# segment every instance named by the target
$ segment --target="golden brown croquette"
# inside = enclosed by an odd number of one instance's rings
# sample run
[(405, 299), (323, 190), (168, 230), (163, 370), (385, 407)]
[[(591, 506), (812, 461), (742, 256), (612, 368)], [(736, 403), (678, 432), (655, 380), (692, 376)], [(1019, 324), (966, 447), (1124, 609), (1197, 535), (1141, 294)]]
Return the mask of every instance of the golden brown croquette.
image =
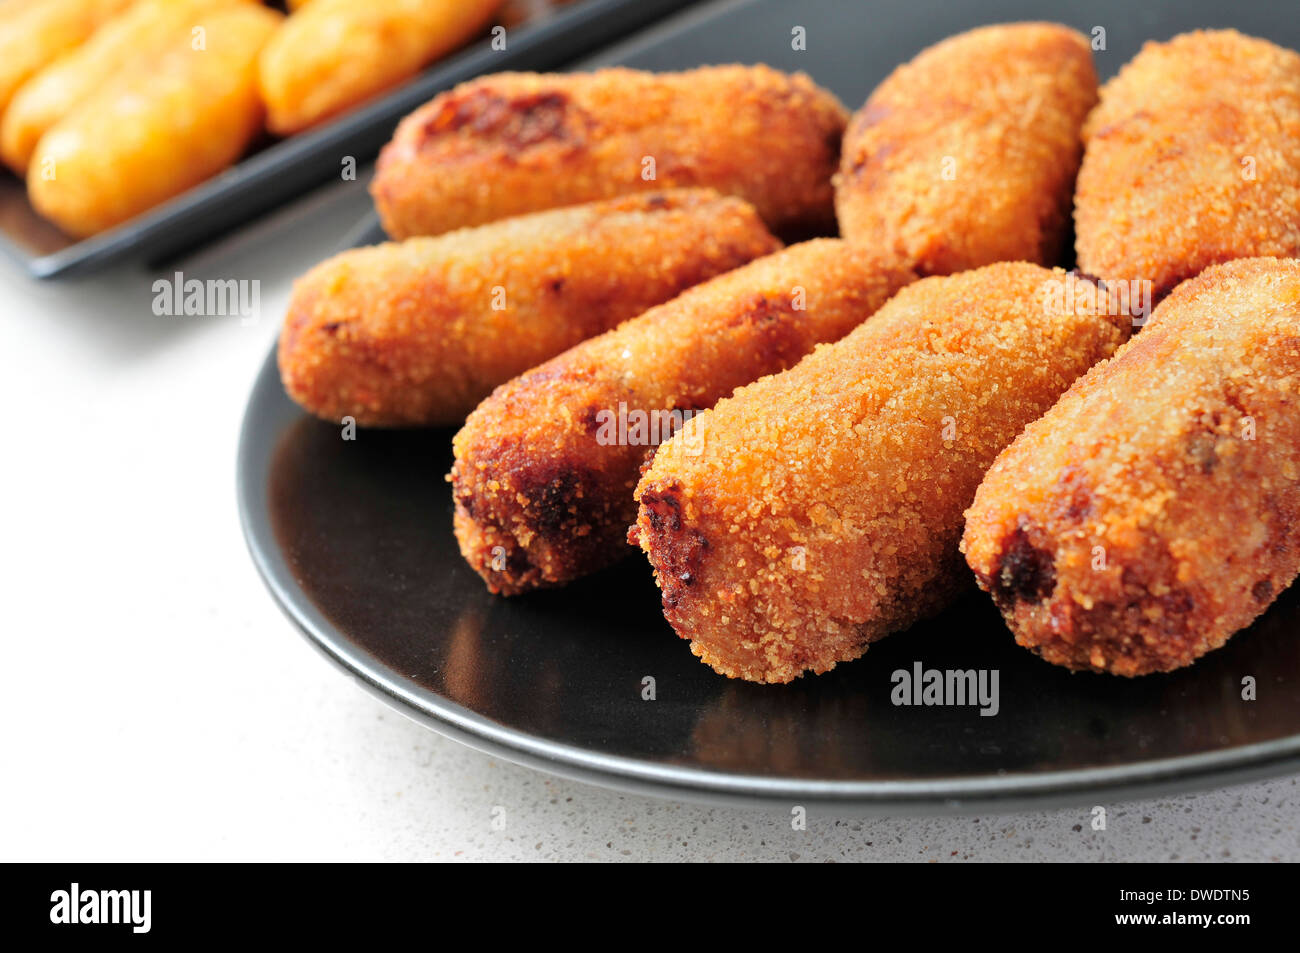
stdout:
[(1210, 268), (1176, 288), (1156, 309), (1148, 326), (1109, 361), (1096, 367), (1001, 454), (981, 485), (968, 512), (963, 547), (981, 587), (992, 594), (1019, 643), (1059, 666), (1131, 676), (1175, 669), (1217, 647), (1263, 612), (1300, 570), (1300, 261), (1255, 257)]
[(436, 234), (513, 215), (651, 189), (704, 186), (748, 200), (773, 229), (834, 230), (831, 184), (847, 113), (834, 97), (801, 74), (789, 75), (766, 67), (729, 65), (660, 74), (618, 68), (576, 75), (503, 73), (471, 81), (441, 95), (406, 118), (380, 156), (372, 191), (386, 231), (395, 238)]
[(746, 202), (705, 190), (678, 190), (638, 195), (524, 216), (433, 238), (419, 238), (348, 251), (317, 266), (295, 284), (279, 345), (279, 366), (287, 393), (307, 410), (331, 421), (350, 415), (361, 426), (457, 425), (495, 386), (589, 337), (599, 334), (698, 283), (782, 247)]
[(1104, 279), (1150, 280), (1154, 300), (1209, 265), (1247, 256), (1300, 256), (1300, 55), (1265, 41), (1225, 30), (1187, 33), (1164, 43), (1149, 43), (1101, 91), (1101, 101), (1085, 125), (1086, 150), (1078, 181), (1075, 214), (1078, 261), (1081, 268)]
[(923, 275), (946, 274), (998, 261), (1023, 260), (1054, 265), (1067, 237), (1072, 192), (1081, 154), (1080, 126), (1097, 99), (1097, 82), (1088, 41), (1076, 31), (1051, 23), (1021, 23), (981, 28), (955, 36), (927, 49), (888, 76), (850, 121), (836, 182), (836, 207), (843, 238), (890, 246)]
[(1092, 364), (1110, 354), (1130, 333), (1130, 317), (1093, 314), (1085, 291), (1058, 293), (1084, 281), (1028, 263), (1001, 263), (949, 277), (926, 278), (902, 290), (870, 320), (836, 344), (820, 347), (791, 370), (755, 382), (686, 424), (679, 435), (660, 448), (636, 490), (640, 511), (630, 538), (646, 552), (654, 568), (667, 619), (696, 655), (723, 675), (759, 682), (787, 682), (807, 671), (820, 673), (864, 653), (868, 644), (941, 608), (969, 577), (958, 554), (963, 513), (993, 458)]
[(608, 333), (585, 342), (502, 387), (471, 414), (454, 442), (455, 527), (462, 553), (494, 592), (510, 594), (569, 581), (631, 553), (624, 539), (637, 510), (633, 493), (642, 459), (692, 413), (708, 407), (740, 385), (794, 364), (818, 342), (837, 339), (867, 318), (915, 275), (893, 260), (838, 240), (824, 239), (796, 245), (699, 286)]

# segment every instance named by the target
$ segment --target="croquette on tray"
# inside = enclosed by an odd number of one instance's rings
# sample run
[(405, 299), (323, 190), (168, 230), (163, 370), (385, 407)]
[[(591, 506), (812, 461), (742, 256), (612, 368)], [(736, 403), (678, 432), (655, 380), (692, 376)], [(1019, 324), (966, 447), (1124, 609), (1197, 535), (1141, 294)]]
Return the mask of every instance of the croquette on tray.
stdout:
[(35, 148), (26, 181), (32, 207), (71, 236), (87, 237), (127, 221), (202, 182), (236, 161), (262, 129), (263, 107), (257, 88), (257, 53), (284, 18), (279, 12), (252, 2), (210, 10), (204, 16), (204, 47), (195, 50), (187, 30), (175, 35), (147, 70), (124, 75), (119, 82), (108, 82), (42, 135)]
[(103, 84), (120, 81), (125, 73), (154, 71), (157, 59), (177, 40), (188, 43), (194, 26), (206, 12), (256, 0), (139, 0), (103, 25), (82, 44), (67, 52), (30, 78), (14, 95), (0, 122), (0, 154), (12, 170), (23, 176), (38, 142), (47, 131), (102, 89)]
[(0, 114), (4, 113), (12, 98), (26, 81), (63, 55), (73, 50), (93, 34), (95, 30), (128, 7), (134, 0), (31, 0), (26, 2), (7, 5), (0, 20)]
[(260, 59), (260, 87), (267, 106), (267, 126), (274, 134), (287, 135), (315, 126), (409, 79), (430, 62), (460, 46), (484, 29), (501, 5), (503, 0), (315, 0), (300, 11), (296, 11), (263, 49)]

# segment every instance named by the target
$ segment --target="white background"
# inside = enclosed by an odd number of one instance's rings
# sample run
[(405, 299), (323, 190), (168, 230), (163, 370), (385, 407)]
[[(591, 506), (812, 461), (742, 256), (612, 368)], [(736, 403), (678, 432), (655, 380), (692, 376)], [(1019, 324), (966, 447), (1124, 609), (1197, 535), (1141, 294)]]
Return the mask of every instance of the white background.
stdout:
[[(1108, 806), (1108, 830), (1093, 832), (1087, 808), (999, 817), (862, 819), (810, 813), (808, 831), (792, 831), (788, 813), (679, 805), (562, 781), (473, 752), (417, 726), (366, 695), (317, 655), (278, 612), (252, 568), (239, 531), (234, 492), (236, 439), (247, 392), (274, 338), (292, 277), (333, 251), (368, 208), (363, 182), (338, 184), (177, 266), (189, 277), (260, 278), (262, 319), (248, 327), (236, 317), (155, 317), (151, 311), (153, 274), (131, 265), (89, 280), (41, 284), (0, 259), (0, 491), (4, 503), (0, 553), (4, 680), (0, 695), (0, 860), (398, 859), (833, 860), (1299, 859), (1300, 791), (1294, 778), (1180, 798)], [(505, 830), (491, 826), (496, 807), (505, 809)]]

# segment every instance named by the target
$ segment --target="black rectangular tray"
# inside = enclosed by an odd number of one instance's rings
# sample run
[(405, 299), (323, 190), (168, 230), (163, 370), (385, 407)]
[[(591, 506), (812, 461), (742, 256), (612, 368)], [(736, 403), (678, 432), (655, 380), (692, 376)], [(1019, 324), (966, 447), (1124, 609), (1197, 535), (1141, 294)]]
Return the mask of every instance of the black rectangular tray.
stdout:
[(85, 240), (76, 241), (39, 217), (28, 203), (23, 182), (11, 173), (0, 171), (0, 249), (18, 261), (33, 277), (48, 278), (84, 273), (129, 259), (160, 260), (188, 250), (339, 175), (343, 156), (353, 156), (360, 165), (376, 155), (402, 117), (444, 89), (479, 75), (504, 70), (552, 70), (691, 4), (695, 0), (576, 0), (541, 17), (530, 19), (509, 30), (507, 50), (493, 50), (484, 39), (438, 62), (412, 81), (318, 129), (269, 144), (212, 179), (122, 225)]

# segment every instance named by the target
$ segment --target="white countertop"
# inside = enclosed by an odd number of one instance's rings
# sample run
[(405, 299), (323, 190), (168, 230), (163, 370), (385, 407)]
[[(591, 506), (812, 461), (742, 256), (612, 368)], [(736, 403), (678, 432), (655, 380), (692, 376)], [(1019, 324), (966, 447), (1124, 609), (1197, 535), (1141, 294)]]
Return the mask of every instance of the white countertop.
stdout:
[[(998, 816), (866, 819), (810, 813), (807, 831), (792, 831), (788, 813), (699, 806), (624, 795), (552, 777), (491, 758), (435, 735), (371, 699), (312, 650), (274, 606), (246, 554), (236, 515), (234, 477), (237, 434), (248, 390), (276, 334), (292, 276), (333, 251), (369, 207), (362, 181), (337, 185), (176, 266), (189, 277), (261, 279), (261, 319), (250, 326), (238, 318), (156, 317), (152, 312), (154, 275), (132, 265), (89, 280), (39, 284), (0, 259), (0, 400), (4, 454), (0, 475), (4, 512), (0, 564), (6, 679), (0, 698), (5, 783), (0, 786), (0, 860), (426, 859), (543, 860), (1300, 860), (1300, 786), (1290, 778), (1197, 795), (1108, 806), (1108, 830), (1094, 833), (1085, 809)], [(505, 808), (505, 829), (492, 826), (497, 807)]]

